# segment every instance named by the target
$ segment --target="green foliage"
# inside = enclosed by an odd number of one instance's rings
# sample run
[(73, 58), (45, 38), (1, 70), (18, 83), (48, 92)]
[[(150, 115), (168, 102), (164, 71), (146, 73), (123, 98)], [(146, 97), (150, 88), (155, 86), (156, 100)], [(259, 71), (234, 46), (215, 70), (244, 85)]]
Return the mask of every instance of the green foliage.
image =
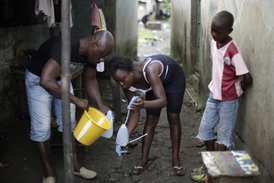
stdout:
[(164, 0), (163, 3), (163, 11), (170, 15), (171, 11), (171, 0)]

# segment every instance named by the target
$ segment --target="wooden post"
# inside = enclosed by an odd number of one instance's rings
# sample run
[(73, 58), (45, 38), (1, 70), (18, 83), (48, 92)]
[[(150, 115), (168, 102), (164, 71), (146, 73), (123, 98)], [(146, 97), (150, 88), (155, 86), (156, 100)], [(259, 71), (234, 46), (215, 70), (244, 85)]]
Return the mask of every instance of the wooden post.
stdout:
[(70, 52), (71, 43), (70, 20), (69, 21), (70, 14), (70, 1), (66, 0), (63, 0), (61, 6), (62, 27), (61, 42), (61, 66), (62, 70), (61, 75), (61, 80), (62, 84), (61, 85), (62, 95), (61, 100), (62, 98), (62, 112), (63, 134), (63, 140), (64, 160), (64, 182), (69, 183), (74, 183), (74, 171), (73, 167), (72, 146), (72, 136), (71, 129), (70, 106)]

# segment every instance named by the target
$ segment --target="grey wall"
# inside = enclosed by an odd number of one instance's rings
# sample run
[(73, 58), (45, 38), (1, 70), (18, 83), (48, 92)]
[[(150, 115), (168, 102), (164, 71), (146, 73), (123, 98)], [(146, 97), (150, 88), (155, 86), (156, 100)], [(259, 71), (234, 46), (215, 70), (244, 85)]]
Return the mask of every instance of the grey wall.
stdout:
[[(200, 64), (198, 73), (200, 85), (199, 91), (205, 103), (208, 94), (208, 90), (207, 86), (210, 81), (211, 77), (210, 42), (212, 38), (210, 34), (210, 29), (212, 17), (218, 12), (222, 10), (229, 10), (234, 16), (234, 30), (231, 35), (240, 47), (243, 56), (253, 78), (253, 84), (247, 90), (245, 94), (241, 97), (240, 106), (235, 133), (235, 149), (244, 149), (248, 151), (259, 168), (261, 172), (258, 182), (263, 183), (274, 183), (274, 158), (272, 143), (274, 139), (274, 131), (273, 118), (274, 120), (273, 105), (274, 100), (273, 93), (274, 87), (273, 74), (272, 70), (274, 66), (273, 59), (274, 59), (273, 50), (274, 40), (273, 36), (274, 22), (274, 13), (271, 8), (274, 6), (274, 2), (266, 0), (250, 0), (238, 1), (234, 0), (230, 1), (222, 0), (201, 0), (201, 30), (199, 33), (201, 37), (200, 44), (200, 53), (199, 58)], [(179, 56), (187, 70), (192, 72), (187, 75), (196, 74), (193, 70), (193, 61), (188, 61), (188, 59), (193, 59), (191, 52), (193, 48), (189, 43), (191, 39), (191, 34), (197, 30), (192, 28), (194, 23), (190, 21), (192, 16), (190, 11), (193, 7), (190, 6), (194, 0), (173, 0), (172, 13), (173, 19), (172, 26), (172, 52), (175, 56)]]
[(138, 1), (136, 0), (116, 0), (116, 26), (115, 30), (116, 40), (116, 53), (122, 55), (134, 58), (137, 56), (137, 52), (138, 26), (138, 22), (137, 18), (138, 12), (137, 13), (138, 7)]
[(190, 40), (191, 36), (191, 30), (190, 32), (191, 25), (190, 20), (191, 22), (191, 1), (186, 1), (174, 0), (176, 1), (172, 1), (171, 18), (171, 54), (175, 59), (179, 61), (184, 68), (184, 71), (185, 71), (187, 76), (189, 75), (187, 70), (185, 68), (190, 64), (186, 63), (191, 60), (190, 57), (191, 56), (190, 52), (191, 50), (189, 46), (191, 44)]
[(0, 109), (1, 113), (0, 118), (0, 131), (5, 129), (11, 121), (9, 120), (13, 118), (18, 118), (19, 114), (20, 101), (19, 96), (21, 91), (17, 82), (15, 78), (15, 74), (10, 70), (10, 64), (12, 60), (15, 56), (15, 48), (14, 50), (15, 45), (24, 40), (25, 49), (37, 49), (44, 40), (50, 37), (50, 33), (49, 29), (46, 24), (37, 24), (39, 25), (13, 27), (3, 28), (0, 29), (0, 53), (1, 57), (0, 64), (1, 65), (0, 70)]

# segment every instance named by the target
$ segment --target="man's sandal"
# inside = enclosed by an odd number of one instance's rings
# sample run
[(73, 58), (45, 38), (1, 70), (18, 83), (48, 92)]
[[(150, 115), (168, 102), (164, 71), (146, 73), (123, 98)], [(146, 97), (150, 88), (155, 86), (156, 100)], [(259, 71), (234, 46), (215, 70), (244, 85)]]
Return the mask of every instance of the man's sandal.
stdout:
[(56, 183), (56, 181), (55, 177), (51, 176), (50, 176), (46, 178), (44, 176), (43, 179), (42, 183)]
[(9, 164), (0, 162), (0, 168), (6, 168), (10, 166)]
[(182, 167), (174, 166), (173, 167), (173, 168), (175, 175), (180, 176), (181, 176), (185, 175), (185, 168), (181, 166)]
[(92, 179), (96, 177), (97, 173), (91, 170), (86, 169), (85, 167), (81, 167), (79, 172), (74, 172), (74, 175), (79, 176), (86, 179)]

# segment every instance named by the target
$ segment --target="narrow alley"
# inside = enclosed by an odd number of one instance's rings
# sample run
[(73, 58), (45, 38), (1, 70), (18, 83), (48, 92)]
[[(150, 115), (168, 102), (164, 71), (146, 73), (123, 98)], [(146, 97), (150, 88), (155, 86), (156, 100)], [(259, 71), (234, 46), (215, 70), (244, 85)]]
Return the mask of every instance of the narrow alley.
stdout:
[[(200, 152), (204, 150), (204, 145), (195, 138), (202, 113), (201, 109), (197, 108), (197, 104), (195, 101), (195, 91), (191, 88), (187, 88), (181, 113), (182, 133), (182, 138), (180, 151), (181, 165), (187, 168), (185, 176), (176, 176), (173, 171), (171, 164), (171, 144), (169, 132), (169, 126), (166, 117), (165, 109), (162, 110), (161, 117), (156, 130), (150, 153), (150, 157), (151, 165), (142, 174), (131, 176), (127, 171), (138, 162), (141, 154), (141, 140), (137, 141), (134, 147), (130, 148), (131, 153), (120, 156), (115, 152), (115, 142), (117, 132), (122, 122), (114, 122), (114, 135), (109, 139), (101, 137), (90, 146), (86, 148), (82, 146), (79, 147), (80, 162), (87, 168), (97, 172), (97, 177), (92, 180), (87, 180), (77, 177), (74, 178), (75, 183), (88, 183), (86, 182), (106, 183), (111, 182), (116, 183), (121, 182), (125, 183), (136, 182), (143, 183), (147, 182), (152, 183), (192, 183), (190, 176), (191, 170), (200, 166), (202, 163)], [(11, 164), (9, 168), (0, 169), (0, 183), (37, 183), (42, 181), (43, 171), (34, 143), (29, 138), (30, 123), (28, 119), (10, 118), (11, 128), (0, 136), (0, 158)], [(138, 48), (138, 54), (139, 58), (152, 54), (160, 53), (169, 55), (169, 26), (168, 22), (162, 22), (163, 30), (155, 30), (151, 31), (151, 35), (159, 37), (152, 40), (144, 42), (142, 46)], [(57, 182), (63, 182), (64, 171), (63, 158), (63, 150), (61, 144), (61, 134), (57, 132), (53, 129), (52, 136), (51, 156), (57, 178)], [(111, 107), (112, 103), (111, 98), (111, 86), (110, 81), (103, 79), (99, 79), (101, 94), (106, 105)], [(138, 126), (130, 139), (132, 139), (141, 135), (145, 117), (143, 113)], [(126, 106), (125, 99), (121, 93), (123, 112), (123, 120), (126, 116)], [(81, 116), (81, 111), (78, 111), (78, 116)]]

